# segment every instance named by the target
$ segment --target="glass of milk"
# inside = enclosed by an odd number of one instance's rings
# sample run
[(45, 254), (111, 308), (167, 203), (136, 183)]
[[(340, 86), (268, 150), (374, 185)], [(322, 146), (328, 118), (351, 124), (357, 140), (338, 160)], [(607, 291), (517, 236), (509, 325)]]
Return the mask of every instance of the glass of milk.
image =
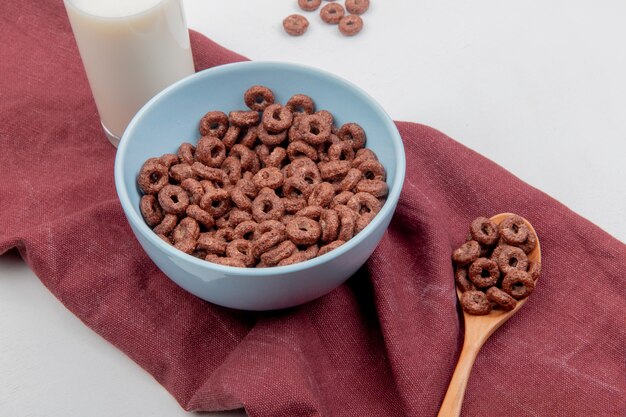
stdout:
[(112, 144), (117, 145), (127, 125), (139, 109), (158, 92), (174, 82), (194, 72), (189, 36), (181, 0), (64, 0), (65, 5), (105, 133)]

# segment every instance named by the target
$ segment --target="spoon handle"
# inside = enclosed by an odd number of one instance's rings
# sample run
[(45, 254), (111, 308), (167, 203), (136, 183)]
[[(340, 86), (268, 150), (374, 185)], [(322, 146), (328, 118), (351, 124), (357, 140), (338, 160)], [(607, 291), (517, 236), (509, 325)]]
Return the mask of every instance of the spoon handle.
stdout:
[(437, 417), (456, 417), (460, 416), (461, 409), (465, 391), (473, 365), (482, 344), (468, 343), (466, 338), (456, 367)]

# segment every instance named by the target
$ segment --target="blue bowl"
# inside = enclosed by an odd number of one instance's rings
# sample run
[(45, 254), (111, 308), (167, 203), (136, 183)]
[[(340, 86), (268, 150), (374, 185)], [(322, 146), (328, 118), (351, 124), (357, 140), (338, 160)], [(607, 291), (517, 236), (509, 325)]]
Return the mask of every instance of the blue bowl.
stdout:
[[(363, 265), (379, 243), (391, 219), (397, 204), (405, 175), (405, 156), (402, 141), (394, 123), (381, 107), (366, 93), (352, 84), (329, 73), (308, 67), (284, 63), (266, 62), (245, 62), (216, 67), (192, 75), (174, 84), (157, 95), (138, 112), (126, 130), (118, 147), (115, 165), (115, 180), (118, 196), (133, 232), (147, 254), (166, 275), (181, 287), (203, 299), (222, 306), (247, 310), (271, 310), (299, 305), (326, 294), (344, 282)], [(367, 147), (375, 151), (386, 170), (389, 189), (388, 199), (379, 213), (369, 225), (344, 245), (322, 256), (294, 265), (266, 268), (235, 268), (211, 263), (186, 254), (163, 242), (145, 223), (139, 209), (141, 194), (135, 181), (145, 159), (167, 153), (174, 153), (182, 142), (196, 143), (199, 139), (198, 122), (208, 110), (218, 110), (226, 112), (245, 108), (242, 93), (253, 85), (266, 85), (274, 91), (277, 101), (284, 103), (294, 94), (301, 93), (312, 97), (318, 109), (326, 109), (333, 113), (337, 125), (354, 121), (363, 127), (367, 135)]]

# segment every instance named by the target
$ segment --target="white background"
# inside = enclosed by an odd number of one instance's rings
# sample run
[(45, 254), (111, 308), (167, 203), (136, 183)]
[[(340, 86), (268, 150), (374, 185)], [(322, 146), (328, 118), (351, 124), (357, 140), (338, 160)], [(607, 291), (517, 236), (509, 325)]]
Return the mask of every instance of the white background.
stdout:
[[(415, 121), (431, 125), (490, 158), (583, 215), (622, 241), (626, 241), (626, 104), (626, 3), (622, 0), (525, 0), (521, 1), (373, 0), (370, 11), (364, 15), (365, 30), (353, 39), (340, 36), (336, 28), (322, 24), (316, 13), (305, 13), (311, 22), (308, 33), (300, 38), (289, 38), (281, 29), (282, 18), (297, 11), (296, 0), (248, 1), (185, 0), (189, 26), (223, 45), (253, 59), (293, 61), (323, 68), (355, 82), (378, 100), (394, 119)], [(16, 255), (0, 256), (0, 416), (182, 416), (187, 414), (149, 375), (75, 318), (47, 291)]]

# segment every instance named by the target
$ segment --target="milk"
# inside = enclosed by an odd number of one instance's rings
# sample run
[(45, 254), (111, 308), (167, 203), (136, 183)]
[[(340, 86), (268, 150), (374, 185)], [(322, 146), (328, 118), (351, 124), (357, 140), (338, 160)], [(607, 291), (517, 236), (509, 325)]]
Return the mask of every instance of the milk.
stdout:
[(65, 5), (103, 126), (112, 143), (116, 145), (133, 116), (154, 95), (172, 83), (194, 72), (194, 68), (186, 22), (180, 0), (64, 0)]

